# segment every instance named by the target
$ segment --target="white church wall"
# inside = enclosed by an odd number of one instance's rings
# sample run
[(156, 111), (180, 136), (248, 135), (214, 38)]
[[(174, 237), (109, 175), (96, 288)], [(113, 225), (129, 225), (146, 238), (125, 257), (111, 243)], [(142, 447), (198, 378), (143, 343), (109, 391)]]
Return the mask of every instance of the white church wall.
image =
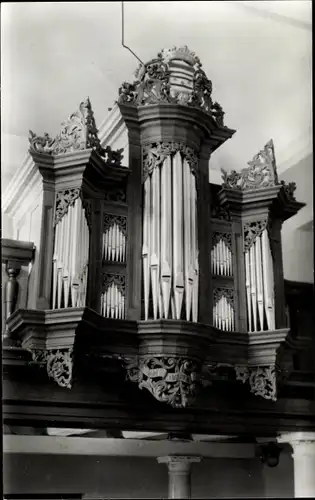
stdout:
[[(123, 458), (88, 456), (83, 457), (75, 456), (26, 455), (8, 455), (4, 457), (4, 494), (57, 493), (83, 493), (87, 499), (100, 497), (104, 499), (124, 498), (167, 498), (168, 480), (167, 468), (152, 458)], [(293, 497), (293, 477), (292, 460), (289, 455), (283, 455), (279, 465), (276, 469), (264, 468), (258, 459), (204, 459), (201, 463), (193, 465), (192, 474), (192, 498), (248, 498)]]

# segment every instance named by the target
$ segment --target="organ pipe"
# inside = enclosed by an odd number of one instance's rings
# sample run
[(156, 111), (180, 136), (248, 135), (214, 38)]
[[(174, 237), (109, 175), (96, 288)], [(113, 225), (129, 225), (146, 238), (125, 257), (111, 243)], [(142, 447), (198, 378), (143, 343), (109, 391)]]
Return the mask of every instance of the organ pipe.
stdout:
[(187, 321), (198, 321), (198, 259), (196, 211), (196, 181), (189, 164), (179, 151), (173, 156), (167, 156), (161, 166), (157, 166), (144, 182), (143, 229), (142, 261), (143, 269), (144, 318), (148, 319), (150, 314), (149, 299), (152, 299), (153, 319), (164, 318), (180, 319), (184, 316)]
[(89, 243), (89, 231), (81, 199), (77, 198), (74, 203), (68, 207), (68, 210), (57, 223), (55, 229), (55, 236), (53, 258), (53, 279), (52, 302), (52, 308), (83, 307), (86, 301), (87, 278)]
[(247, 302), (248, 322), (249, 331), (258, 331), (271, 330), (275, 329), (274, 287), (273, 266), (273, 262), (267, 229), (264, 229), (261, 235), (257, 236), (255, 240), (250, 247), (245, 253), (245, 277)]
[(213, 246), (211, 252), (211, 269), (213, 274), (217, 275), (228, 276), (232, 276), (232, 254), (231, 249), (223, 234), (218, 233), (214, 233), (214, 237)]

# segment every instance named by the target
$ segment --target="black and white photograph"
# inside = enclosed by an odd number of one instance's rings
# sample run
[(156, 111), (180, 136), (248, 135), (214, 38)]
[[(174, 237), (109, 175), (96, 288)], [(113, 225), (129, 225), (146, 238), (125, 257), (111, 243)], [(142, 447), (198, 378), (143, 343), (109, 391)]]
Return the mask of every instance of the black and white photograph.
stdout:
[(148, 1), (1, 2), (1, 177), (3, 500), (226, 499), (315, 498), (315, 369), (312, 78), (312, 0), (264, 0)]

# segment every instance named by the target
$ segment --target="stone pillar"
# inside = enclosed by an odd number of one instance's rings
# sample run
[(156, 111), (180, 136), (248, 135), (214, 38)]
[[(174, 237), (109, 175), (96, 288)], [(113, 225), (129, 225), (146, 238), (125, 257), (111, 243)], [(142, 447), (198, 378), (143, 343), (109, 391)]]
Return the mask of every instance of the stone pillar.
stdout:
[(294, 494), (295, 498), (315, 498), (315, 432), (295, 432), (281, 436), (278, 440), (280, 442), (285, 442), (290, 444), (293, 451), (292, 455), (294, 464)]
[(198, 463), (201, 461), (202, 457), (196, 456), (167, 456), (163, 457), (157, 457), (158, 463), (163, 463), (167, 464), (168, 468), (168, 475), (169, 479), (168, 494), (170, 499), (187, 499), (191, 498), (191, 465), (193, 462)]

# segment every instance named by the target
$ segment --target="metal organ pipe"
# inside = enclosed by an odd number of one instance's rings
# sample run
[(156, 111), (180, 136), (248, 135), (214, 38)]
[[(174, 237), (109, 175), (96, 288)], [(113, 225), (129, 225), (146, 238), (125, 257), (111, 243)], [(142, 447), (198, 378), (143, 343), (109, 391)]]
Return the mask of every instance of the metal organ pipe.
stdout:
[(53, 259), (53, 279), (52, 302), (52, 308), (55, 309), (71, 307), (81, 307), (85, 305), (86, 297), (88, 263), (89, 241), (89, 231), (80, 197), (78, 197), (63, 216), (57, 223), (55, 227), (55, 235)]
[(273, 264), (269, 239), (267, 229), (264, 229), (262, 233), (257, 237), (250, 247), (245, 253), (245, 274), (247, 301), (248, 323), (249, 331), (258, 331), (271, 330), (275, 329), (274, 285)]
[(153, 312), (153, 319), (164, 318), (180, 319), (184, 316), (187, 321), (198, 321), (198, 259), (196, 209), (196, 181), (189, 164), (179, 151), (173, 156), (167, 156), (161, 166), (157, 166), (144, 182), (143, 239), (142, 253), (144, 294), (144, 318), (148, 320), (150, 313), (149, 298), (152, 298)]

